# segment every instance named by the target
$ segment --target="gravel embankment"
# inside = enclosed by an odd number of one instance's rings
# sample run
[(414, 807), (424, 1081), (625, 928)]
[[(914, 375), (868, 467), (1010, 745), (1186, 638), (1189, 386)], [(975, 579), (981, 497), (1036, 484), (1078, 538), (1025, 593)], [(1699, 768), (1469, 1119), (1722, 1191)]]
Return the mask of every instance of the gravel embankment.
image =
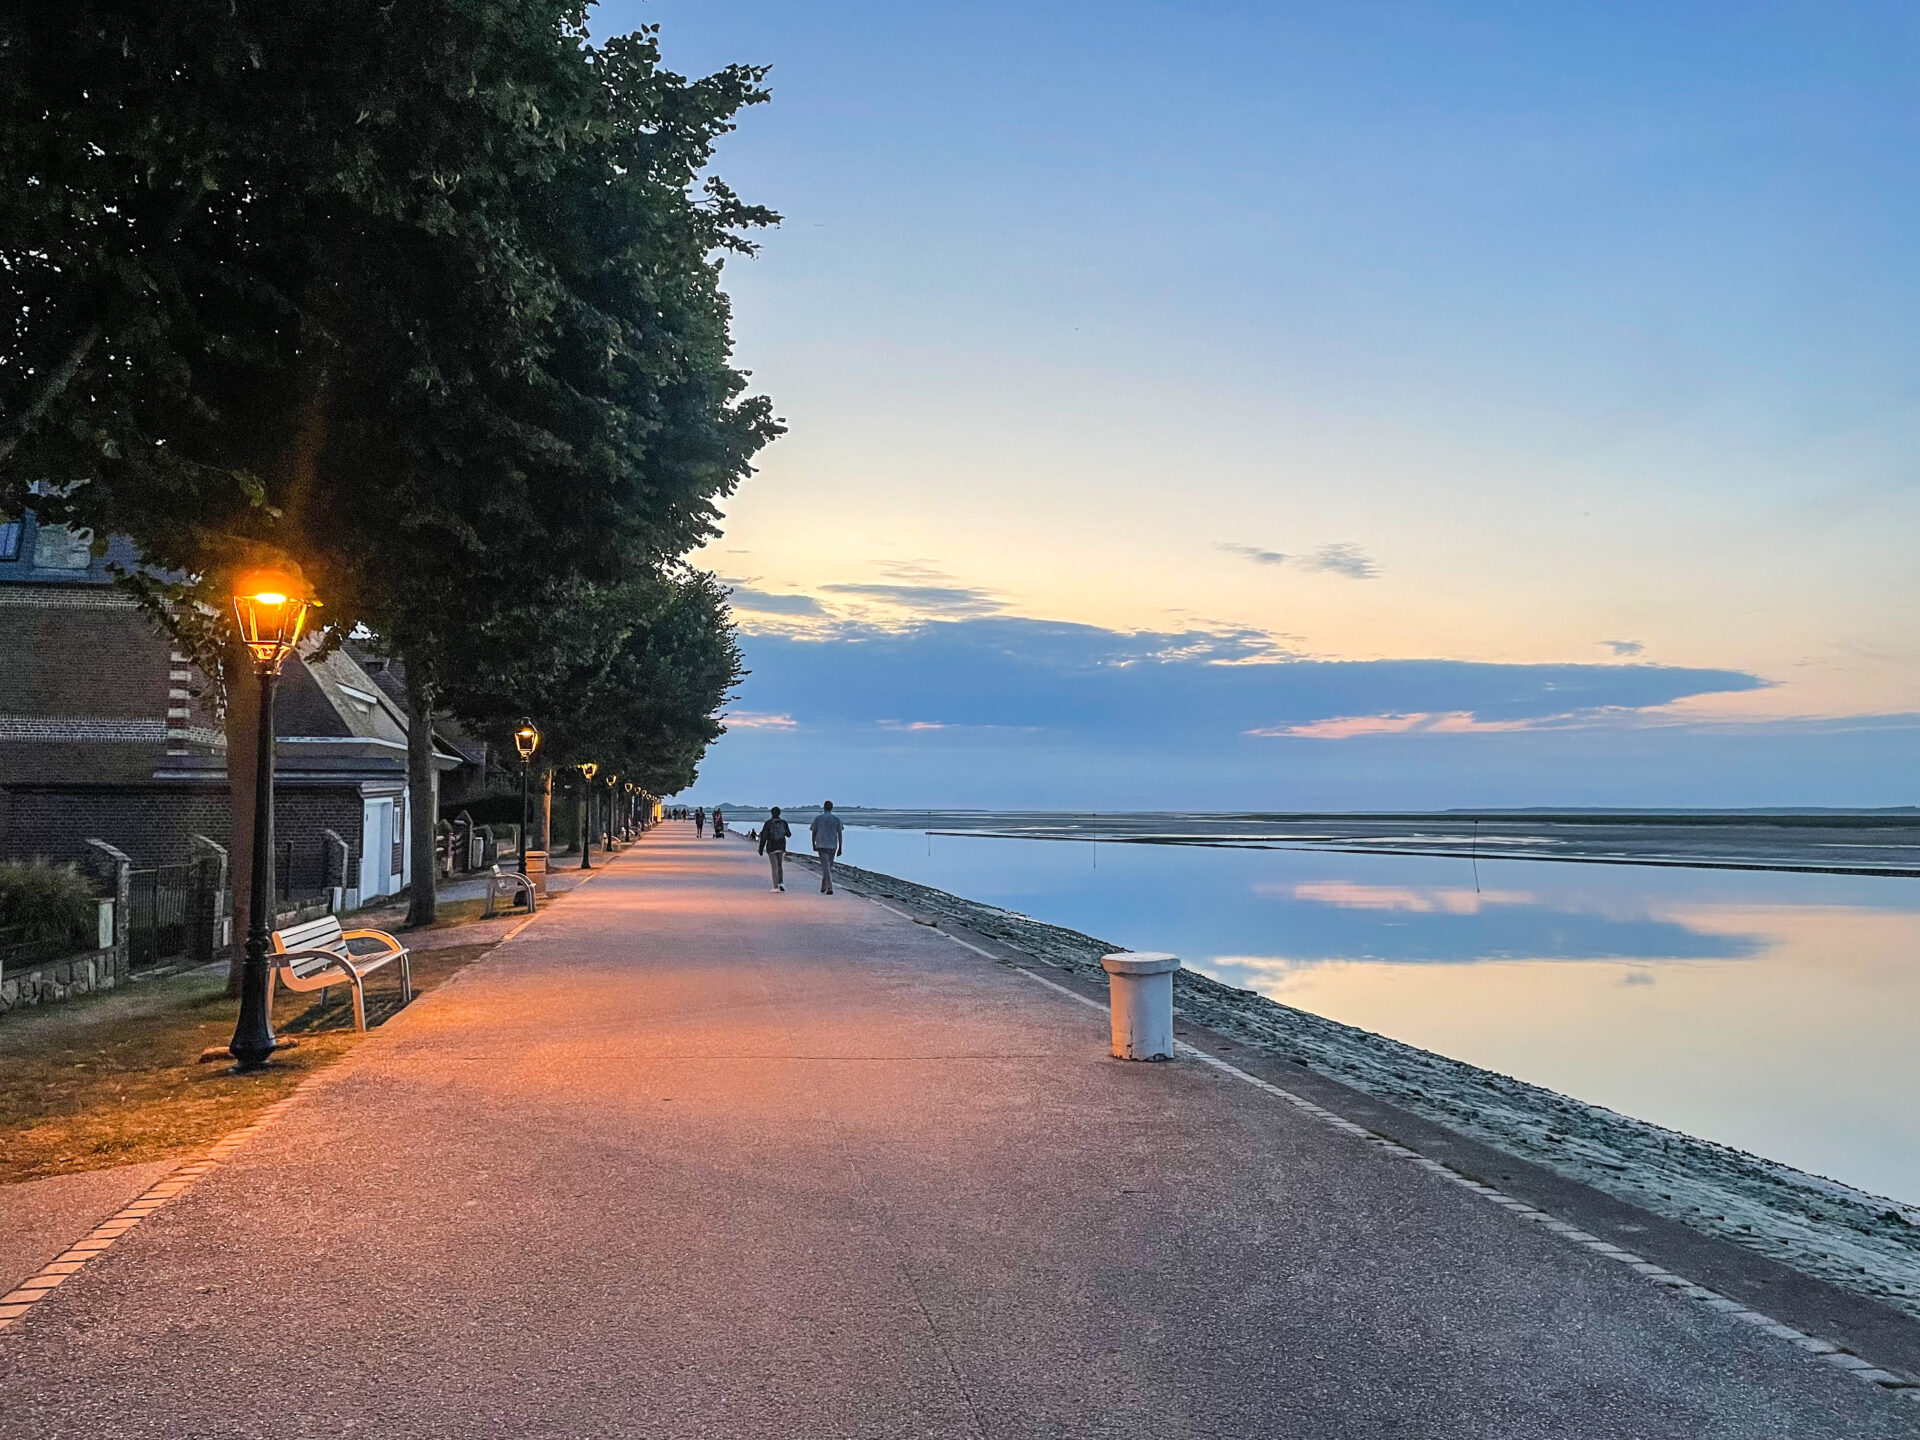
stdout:
[[(1184, 1018), (1308, 1068), (1492, 1146), (1718, 1238), (1727, 1239), (1841, 1288), (1879, 1300), (1909, 1316), (1920, 1319), (1920, 1210), (1721, 1145), (1666, 1129), (1297, 1009), (1184, 969), (1176, 977), (1175, 1004)], [(1098, 959), (1125, 947), (883, 874), (840, 864), (835, 871), (859, 891), (886, 897), (1009, 945), (1050, 965), (1105, 983)]]

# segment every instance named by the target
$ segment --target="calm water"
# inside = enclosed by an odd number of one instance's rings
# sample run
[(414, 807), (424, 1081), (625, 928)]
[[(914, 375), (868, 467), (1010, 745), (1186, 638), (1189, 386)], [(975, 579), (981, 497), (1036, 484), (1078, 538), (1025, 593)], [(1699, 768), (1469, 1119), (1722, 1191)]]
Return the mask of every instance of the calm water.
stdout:
[(1437, 858), (955, 837), (860, 827), (847, 832), (847, 861), (1083, 931), (1131, 948), (1175, 951), (1192, 967), (1275, 999), (1692, 1134), (1726, 1143), (1911, 1203), (1920, 1195), (1920, 880), (1501, 861), (1469, 862)]

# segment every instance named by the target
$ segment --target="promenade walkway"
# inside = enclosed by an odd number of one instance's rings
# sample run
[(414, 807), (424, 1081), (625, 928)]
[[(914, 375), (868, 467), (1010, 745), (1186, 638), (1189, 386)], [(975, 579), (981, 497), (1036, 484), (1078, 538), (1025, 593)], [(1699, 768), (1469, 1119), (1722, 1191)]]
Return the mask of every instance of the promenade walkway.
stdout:
[(115, 1437), (875, 1437), (1498, 1437), (1851, 1440), (1920, 1434), (1920, 1405), (1877, 1391), (1737, 1322), (1681, 1299), (1206, 1065), (1130, 1065), (1106, 1058), (1103, 1016), (868, 900), (817, 895), (807, 873), (775, 895), (750, 850), (669, 824), (482, 962), (392, 1021), (226, 1160), (0, 1336), (0, 1438)]

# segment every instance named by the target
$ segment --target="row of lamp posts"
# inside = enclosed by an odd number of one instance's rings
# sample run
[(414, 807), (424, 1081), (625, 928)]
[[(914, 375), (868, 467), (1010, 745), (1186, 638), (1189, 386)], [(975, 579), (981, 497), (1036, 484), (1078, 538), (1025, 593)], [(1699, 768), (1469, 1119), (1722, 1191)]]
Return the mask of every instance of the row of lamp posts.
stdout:
[[(270, 1022), (269, 989), (271, 970), (268, 958), (272, 925), (275, 732), (274, 719), (275, 686), (286, 656), (297, 646), (309, 611), (321, 603), (304, 593), (306, 586), (289, 573), (261, 570), (240, 576), (232, 600), (240, 637), (250, 655), (258, 682), (258, 719), (248, 927), (245, 941), (239, 1016), (230, 1049), (237, 1072), (251, 1072), (266, 1066), (276, 1045)], [(531, 826), (530, 765), (543, 737), (530, 719), (515, 729), (514, 743), (523, 763), (522, 808), (518, 871), (527, 874), (527, 840)], [(581, 869), (590, 869), (593, 781), (600, 767), (591, 761), (581, 764), (586, 804), (581, 840)], [(618, 775), (609, 777), (609, 792), (622, 793)], [(624, 794), (638, 796), (640, 787), (624, 781)], [(613, 830), (611, 804), (607, 816), (609, 837)]]

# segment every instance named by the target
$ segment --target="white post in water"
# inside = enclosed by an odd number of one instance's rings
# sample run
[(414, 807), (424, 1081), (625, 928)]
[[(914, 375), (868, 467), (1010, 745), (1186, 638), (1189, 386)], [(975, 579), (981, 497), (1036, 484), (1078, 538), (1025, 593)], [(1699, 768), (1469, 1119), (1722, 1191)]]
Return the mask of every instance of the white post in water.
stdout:
[(1129, 952), (1106, 955), (1100, 962), (1110, 977), (1110, 1005), (1112, 1054), (1117, 1058), (1148, 1061), (1170, 1059), (1174, 1056), (1172, 987), (1173, 974), (1182, 964), (1176, 955), (1151, 952)]

